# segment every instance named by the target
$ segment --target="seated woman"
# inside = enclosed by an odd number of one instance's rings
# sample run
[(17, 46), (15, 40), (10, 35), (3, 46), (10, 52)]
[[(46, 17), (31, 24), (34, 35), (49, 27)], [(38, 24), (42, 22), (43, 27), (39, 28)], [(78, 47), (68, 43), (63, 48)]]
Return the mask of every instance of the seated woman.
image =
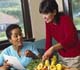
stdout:
[(11, 24), (11, 25), (7, 27), (6, 32), (7, 37), (9, 41), (12, 45), (11, 45), (3, 50), (0, 55), (0, 70), (9, 70), (11, 66), (12, 65), (6, 62), (9, 62), (4, 60), (4, 55), (13, 56), (17, 58), (22, 65), (22, 66), (26, 67), (30, 62), (31, 60), (36, 58), (40, 58), (39, 54), (37, 50), (36, 48), (35, 50), (34, 44), (31, 42), (23, 42), (23, 37), (21, 28), (16, 24)]

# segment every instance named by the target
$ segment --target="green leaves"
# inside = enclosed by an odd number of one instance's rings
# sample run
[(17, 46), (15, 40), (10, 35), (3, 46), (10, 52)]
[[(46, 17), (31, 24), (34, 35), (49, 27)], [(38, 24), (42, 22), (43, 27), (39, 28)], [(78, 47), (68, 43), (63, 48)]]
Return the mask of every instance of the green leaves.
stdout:
[(41, 61), (41, 59), (36, 59), (32, 60), (32, 62), (25, 68), (28, 70), (34, 70), (34, 69)]

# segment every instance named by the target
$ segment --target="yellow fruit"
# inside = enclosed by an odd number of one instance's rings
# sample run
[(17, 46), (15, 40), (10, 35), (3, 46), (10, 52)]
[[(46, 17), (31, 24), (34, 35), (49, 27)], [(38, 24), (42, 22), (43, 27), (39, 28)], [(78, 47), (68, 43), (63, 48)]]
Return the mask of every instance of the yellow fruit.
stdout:
[(51, 61), (51, 65), (55, 65), (56, 63), (56, 61)]
[(39, 63), (39, 66), (38, 64), (37, 68), (39, 70), (43, 68), (43, 63)]
[(57, 57), (54, 55), (51, 60), (57, 60)]
[(44, 70), (48, 70), (48, 68), (49, 67), (45, 66), (41, 69)]
[(50, 65), (50, 70), (56, 70), (56, 66), (54, 65)]
[(45, 60), (45, 66), (49, 66), (50, 64), (49, 65), (49, 60)]
[(55, 65), (57, 61), (57, 57), (55, 56), (54, 55), (51, 59), (51, 65)]
[(57, 70), (62, 70), (62, 65), (61, 64), (57, 64), (56, 66)]

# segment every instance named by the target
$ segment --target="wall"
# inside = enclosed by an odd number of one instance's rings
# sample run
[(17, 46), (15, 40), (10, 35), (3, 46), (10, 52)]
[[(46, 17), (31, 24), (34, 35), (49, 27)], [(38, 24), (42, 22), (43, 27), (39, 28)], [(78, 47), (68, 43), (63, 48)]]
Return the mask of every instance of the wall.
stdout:
[[(29, 0), (30, 13), (31, 17), (32, 29), (34, 38), (37, 40), (39, 40), (45, 38), (45, 25), (41, 15), (40, 16), (39, 9), (39, 5), (41, 0)], [(63, 11), (62, 2), (62, 0), (57, 0), (57, 2), (59, 5), (59, 11)]]

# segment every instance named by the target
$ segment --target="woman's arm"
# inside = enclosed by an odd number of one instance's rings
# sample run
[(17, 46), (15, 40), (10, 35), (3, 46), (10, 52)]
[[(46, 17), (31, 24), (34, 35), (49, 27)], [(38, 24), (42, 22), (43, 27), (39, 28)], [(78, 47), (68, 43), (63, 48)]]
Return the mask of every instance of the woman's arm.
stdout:
[(59, 43), (56, 44), (52, 46), (46, 51), (42, 57), (42, 59), (43, 61), (47, 59), (51, 56), (53, 52), (59, 50), (63, 48), (61, 44)]
[(59, 43), (56, 44), (52, 46), (53, 48), (53, 52), (55, 49), (55, 51), (59, 50), (63, 48), (61, 44)]

